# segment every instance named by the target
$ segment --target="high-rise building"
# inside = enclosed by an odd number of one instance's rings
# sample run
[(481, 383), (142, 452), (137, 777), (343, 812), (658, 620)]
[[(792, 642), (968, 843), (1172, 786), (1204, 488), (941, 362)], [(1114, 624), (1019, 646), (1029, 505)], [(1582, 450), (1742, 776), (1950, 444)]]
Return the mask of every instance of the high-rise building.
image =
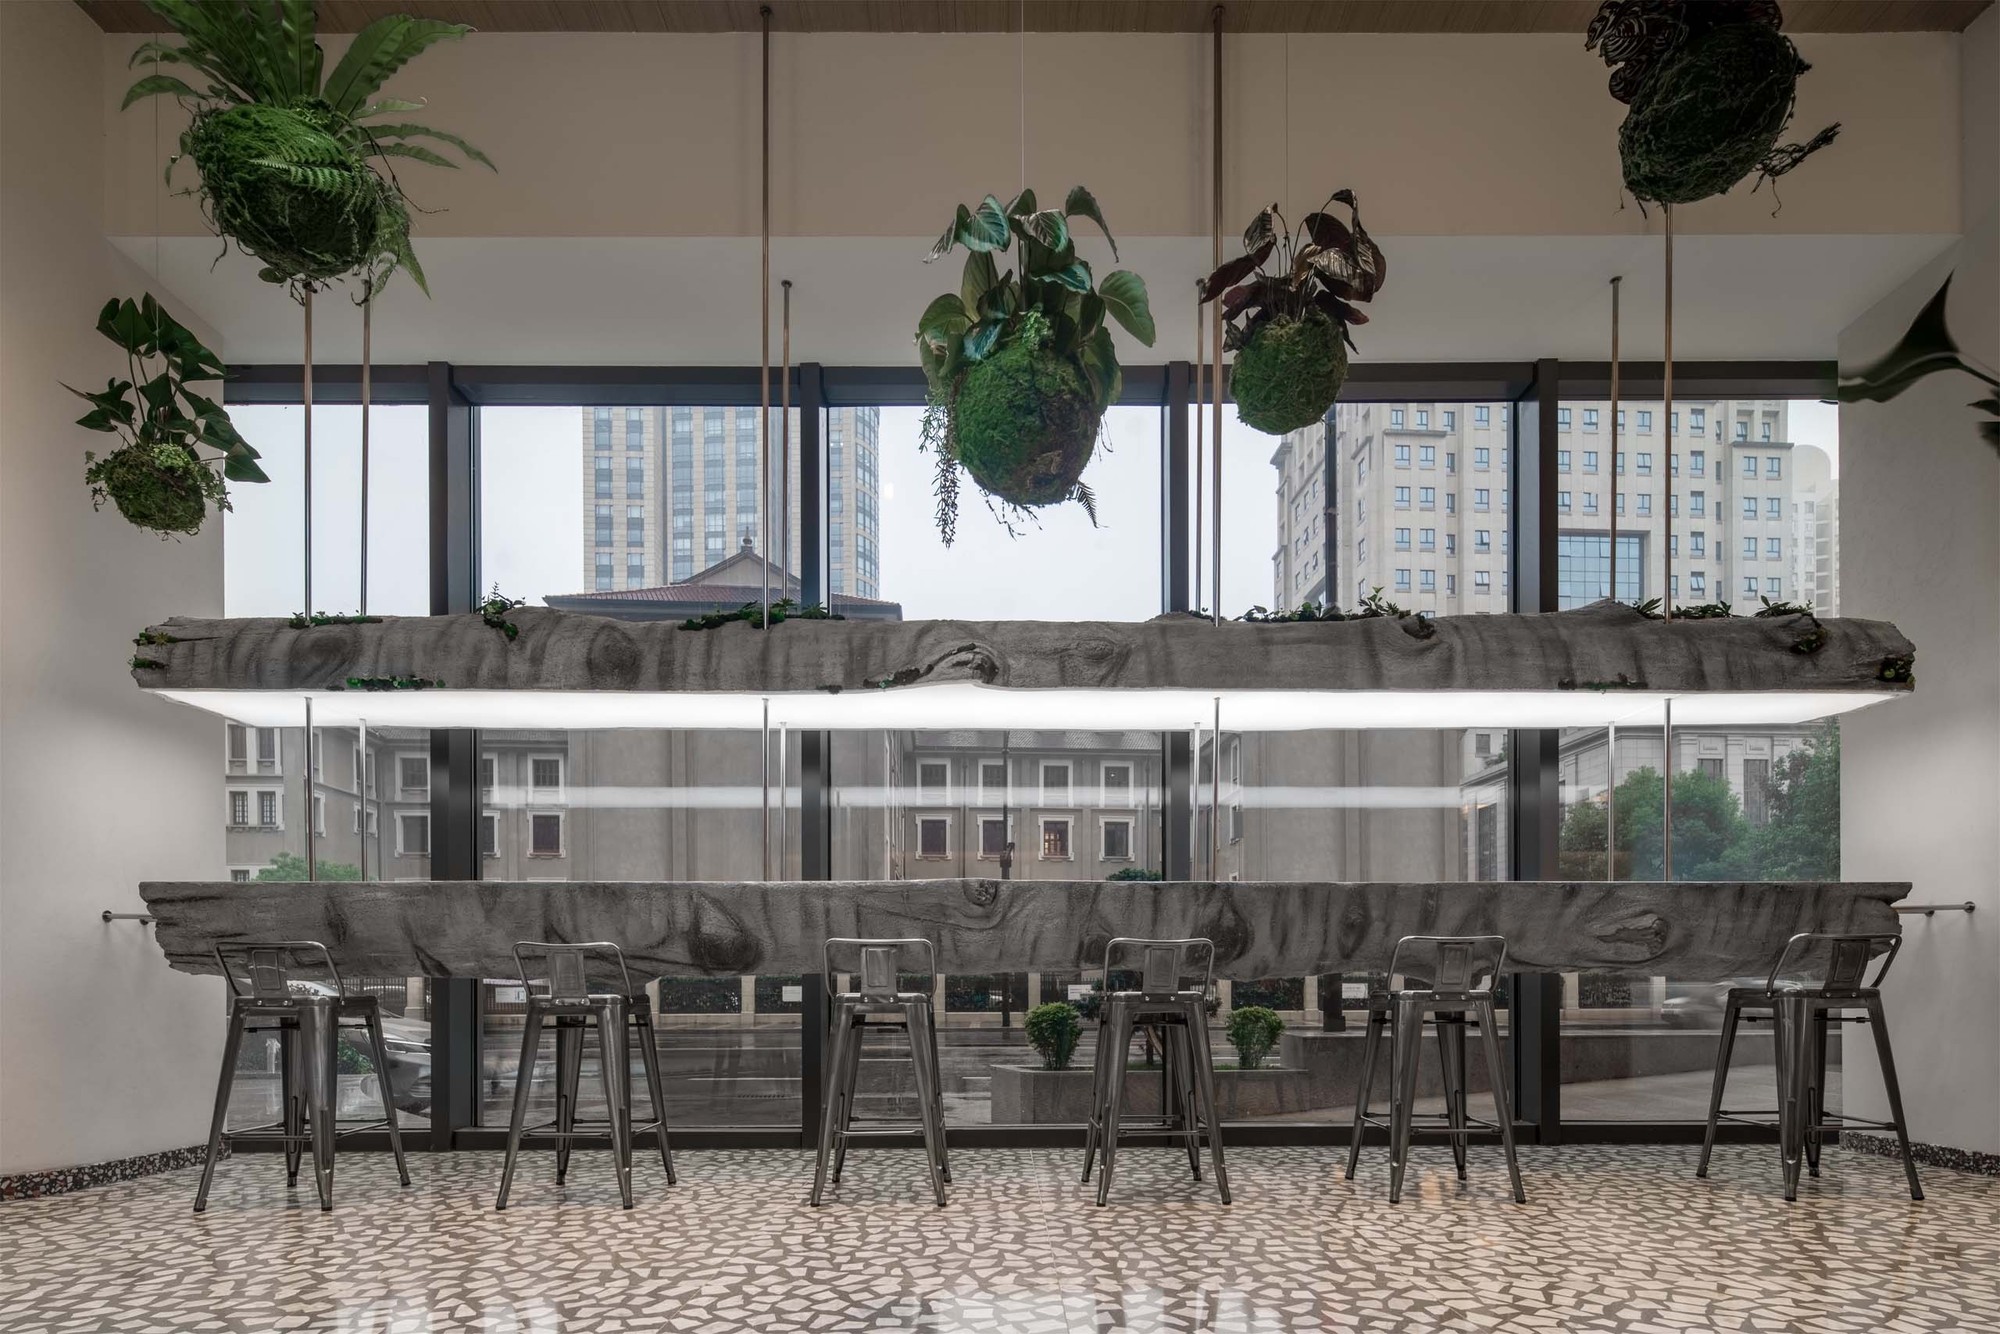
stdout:
[[(612, 407), (581, 408), (582, 457), (583, 589), (602, 592), (687, 583), (698, 573), (764, 541), (760, 503), (760, 407)], [(833, 408), (826, 413), (828, 536), (828, 591), (875, 598), (879, 584), (878, 408)], [(797, 414), (793, 415), (788, 568), (798, 570), (801, 531)]]
[[(1621, 405), (1618, 459), (1612, 460), (1609, 404), (1580, 401), (1557, 409), (1556, 495), (1560, 606), (1573, 608), (1611, 595), (1611, 529), (1618, 529), (1617, 597), (1629, 601), (1668, 597), (1676, 603), (1730, 602), (1739, 606), (1811, 596), (1815, 588), (1802, 586), (1794, 454), (1783, 400), (1706, 400), (1674, 404), (1671, 452), (1659, 404)], [(1317, 599), (1352, 605), (1379, 588), (1390, 600), (1417, 611), (1452, 614), (1505, 611), (1509, 602), (1509, 407), (1505, 403), (1340, 403), (1332, 414), (1333, 448), (1328, 457), (1326, 423), (1288, 435), (1272, 458), (1278, 474), (1279, 542), (1273, 556), (1274, 596), (1281, 607)], [(1830, 462), (1815, 448), (1814, 523), (1830, 522)]]

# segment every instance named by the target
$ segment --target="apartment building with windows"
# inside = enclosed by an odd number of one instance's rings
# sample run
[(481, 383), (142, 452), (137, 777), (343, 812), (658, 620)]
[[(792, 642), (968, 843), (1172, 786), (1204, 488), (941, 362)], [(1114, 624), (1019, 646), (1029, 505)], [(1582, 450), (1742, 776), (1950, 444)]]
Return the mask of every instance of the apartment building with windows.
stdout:
[[(579, 409), (582, 440), (583, 587), (597, 593), (683, 583), (735, 553), (744, 542), (763, 543), (760, 476), (762, 410), (758, 407), (586, 407)], [(833, 408), (826, 413), (829, 592), (874, 597), (879, 586), (878, 408)], [(798, 416), (792, 415), (790, 569), (799, 567)]]

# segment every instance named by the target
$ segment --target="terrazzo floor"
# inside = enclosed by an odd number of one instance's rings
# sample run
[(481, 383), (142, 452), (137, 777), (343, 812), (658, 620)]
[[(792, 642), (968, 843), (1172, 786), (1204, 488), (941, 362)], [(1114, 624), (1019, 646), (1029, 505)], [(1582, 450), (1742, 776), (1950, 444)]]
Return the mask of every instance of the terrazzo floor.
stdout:
[(579, 1149), (566, 1187), (557, 1187), (547, 1152), (525, 1157), (507, 1212), (492, 1209), (499, 1154), (413, 1155), (413, 1187), (400, 1189), (386, 1155), (353, 1152), (339, 1161), (336, 1212), (320, 1213), (309, 1180), (287, 1191), (279, 1158), (248, 1154), (222, 1164), (207, 1214), (190, 1212), (197, 1174), (187, 1171), (0, 1208), (0, 1331), (337, 1331), (341, 1334), (611, 1334), (615, 1331), (1070, 1334), (1152, 1331), (1281, 1334), (1309, 1331), (1619, 1331), (2000, 1332), (2000, 1178), (1927, 1170), (1925, 1203), (1909, 1201), (1897, 1162), (1829, 1148), (1825, 1174), (1785, 1205), (1772, 1148), (1720, 1148), (1710, 1180), (1693, 1178), (1693, 1147), (1523, 1148), (1527, 1206), (1511, 1204), (1497, 1149), (1474, 1148), (1469, 1182), (1455, 1181), (1445, 1148), (1421, 1148), (1402, 1205), (1388, 1205), (1386, 1152), (1370, 1148), (1355, 1183), (1342, 1181), (1340, 1149), (1243, 1147), (1228, 1154), (1235, 1204), (1190, 1181), (1178, 1151), (1126, 1148), (1111, 1205), (1100, 1211), (1077, 1179), (1080, 1152), (1039, 1149), (959, 1150), (950, 1206), (931, 1205), (914, 1151), (856, 1149), (838, 1195), (817, 1212), (804, 1204), (812, 1157), (800, 1151), (736, 1150), (677, 1154), (680, 1185), (667, 1188), (655, 1158), (634, 1163), (638, 1208), (622, 1211), (603, 1154)]

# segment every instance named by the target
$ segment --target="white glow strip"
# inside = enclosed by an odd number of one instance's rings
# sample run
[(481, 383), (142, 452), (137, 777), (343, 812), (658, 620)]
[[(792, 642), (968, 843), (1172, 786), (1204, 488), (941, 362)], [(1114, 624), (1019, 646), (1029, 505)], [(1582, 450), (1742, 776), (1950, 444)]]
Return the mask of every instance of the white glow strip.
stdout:
[[(160, 690), (154, 694), (253, 726), (299, 727), (309, 693), (316, 725), (420, 728), (669, 729), (755, 730), (763, 724), (761, 694), (474, 690), (346, 691)], [(878, 690), (770, 695), (771, 722), (808, 730), (1186, 730), (1210, 714), (1217, 692), (1206, 690), (1018, 690), (955, 683)], [(1565, 728), (1660, 725), (1667, 693), (1639, 691), (1221, 691), (1224, 717), (1231, 731)], [(1793, 724), (1843, 714), (1899, 696), (1891, 691), (1771, 691), (1674, 694), (1676, 727)]]

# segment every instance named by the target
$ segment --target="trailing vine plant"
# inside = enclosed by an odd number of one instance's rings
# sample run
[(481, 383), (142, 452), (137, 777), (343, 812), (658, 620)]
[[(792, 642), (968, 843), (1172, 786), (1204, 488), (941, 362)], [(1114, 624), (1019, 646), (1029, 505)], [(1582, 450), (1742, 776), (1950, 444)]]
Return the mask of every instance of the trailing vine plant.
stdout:
[[(289, 287), (296, 299), (333, 280), (359, 273), (368, 299), (401, 267), (427, 295), (426, 279), (411, 246), (410, 202), (392, 165), (396, 158), (453, 168), (459, 165), (423, 139), (491, 168), (493, 162), (461, 137), (401, 118), (423, 109), (423, 103), (377, 96), (384, 81), (430, 45), (470, 32), (469, 26), (402, 15), (383, 16), (363, 28), (331, 71), (325, 73), (312, 0), (149, 0), (149, 7), (172, 27), (181, 44), (149, 40), (134, 52), (130, 64), (152, 67), (125, 94), (124, 107), (150, 96), (173, 96), (193, 117), (167, 167), (168, 180), (181, 159), (192, 158), (200, 180), (194, 191), (215, 233), (261, 262), (260, 277)], [(184, 66), (189, 78), (162, 70), (162, 66)]]
[[(989, 194), (975, 210), (959, 204), (954, 219), (932, 248), (928, 263), (961, 246), (968, 252), (959, 289), (934, 298), (918, 320), (915, 338), (928, 389), (921, 444), (936, 456), (937, 526), (947, 547), (955, 540), (961, 467), (988, 498), (989, 506), (1010, 534), (1039, 507), (1075, 500), (1095, 523), (1095, 499), (1080, 478), (1095, 448), (1105, 411), (1119, 397), (1122, 376), (1107, 317), (1146, 346), (1154, 344), (1155, 327), (1143, 278), (1121, 269), (1096, 280), (1091, 265), (1077, 254), (1070, 220), (1085, 217), (1099, 226), (1117, 259), (1117, 246), (1090, 191), (1080, 186), (1070, 189), (1061, 208), (1040, 209), (1034, 191), (1025, 189), (1008, 204)], [(1011, 253), (1016, 265), (1001, 272), (996, 257)]]
[[(734, 610), (709, 612), (690, 617), (681, 623), (680, 629), (697, 631), (713, 629), (733, 623), (747, 623), (753, 628), (765, 628), (766, 622), (762, 602), (750, 602)], [(820, 604), (801, 606), (791, 598), (783, 598), (771, 604), (768, 624), (774, 626), (789, 619), (804, 620), (845, 620), (844, 616), (830, 612)]]
[(223, 379), (227, 370), (220, 360), (148, 294), (138, 302), (113, 298), (101, 309), (95, 328), (127, 354), (127, 378), (112, 378), (101, 392), (64, 387), (93, 405), (76, 424), (120, 437), (124, 443), (103, 458), (86, 451), (86, 478), (96, 508), (108, 501), (132, 524), (167, 536), (198, 533), (211, 504), (218, 510), (231, 508), (225, 481), (256, 482), (269, 480), (257, 463), (258, 453), (236, 430), (225, 407), (188, 386)]
[(513, 640), (519, 636), (519, 626), (507, 619), (508, 613), (526, 605), (525, 599), (511, 598), (503, 594), (496, 583), (486, 599), (475, 607), (486, 626), (501, 631), (508, 640)]
[(1611, 70), (1610, 92), (1629, 108), (1618, 137), (1625, 186), (1641, 203), (1686, 204), (1722, 194), (1754, 171), (1760, 185), (1785, 174), (1835, 138), (1841, 126), (1829, 125), (1804, 144), (1777, 144), (1795, 112), (1798, 77), (1810, 69), (1783, 28), (1778, 0), (1604, 0), (1586, 31), (1586, 50), (1597, 50)]
[[(1219, 300), (1227, 326), (1223, 348), (1236, 353), (1230, 384), (1241, 421), (1259, 431), (1279, 435), (1320, 422), (1333, 405), (1348, 375), (1352, 325), (1368, 322), (1356, 305), (1371, 300), (1387, 276), (1384, 254), (1362, 227), (1355, 192), (1342, 188), (1292, 230), (1275, 203), (1260, 212), (1243, 234), (1244, 254), (1220, 266), (1198, 286), (1201, 304)], [(1337, 203), (1348, 207), (1346, 223), (1327, 210)]]

